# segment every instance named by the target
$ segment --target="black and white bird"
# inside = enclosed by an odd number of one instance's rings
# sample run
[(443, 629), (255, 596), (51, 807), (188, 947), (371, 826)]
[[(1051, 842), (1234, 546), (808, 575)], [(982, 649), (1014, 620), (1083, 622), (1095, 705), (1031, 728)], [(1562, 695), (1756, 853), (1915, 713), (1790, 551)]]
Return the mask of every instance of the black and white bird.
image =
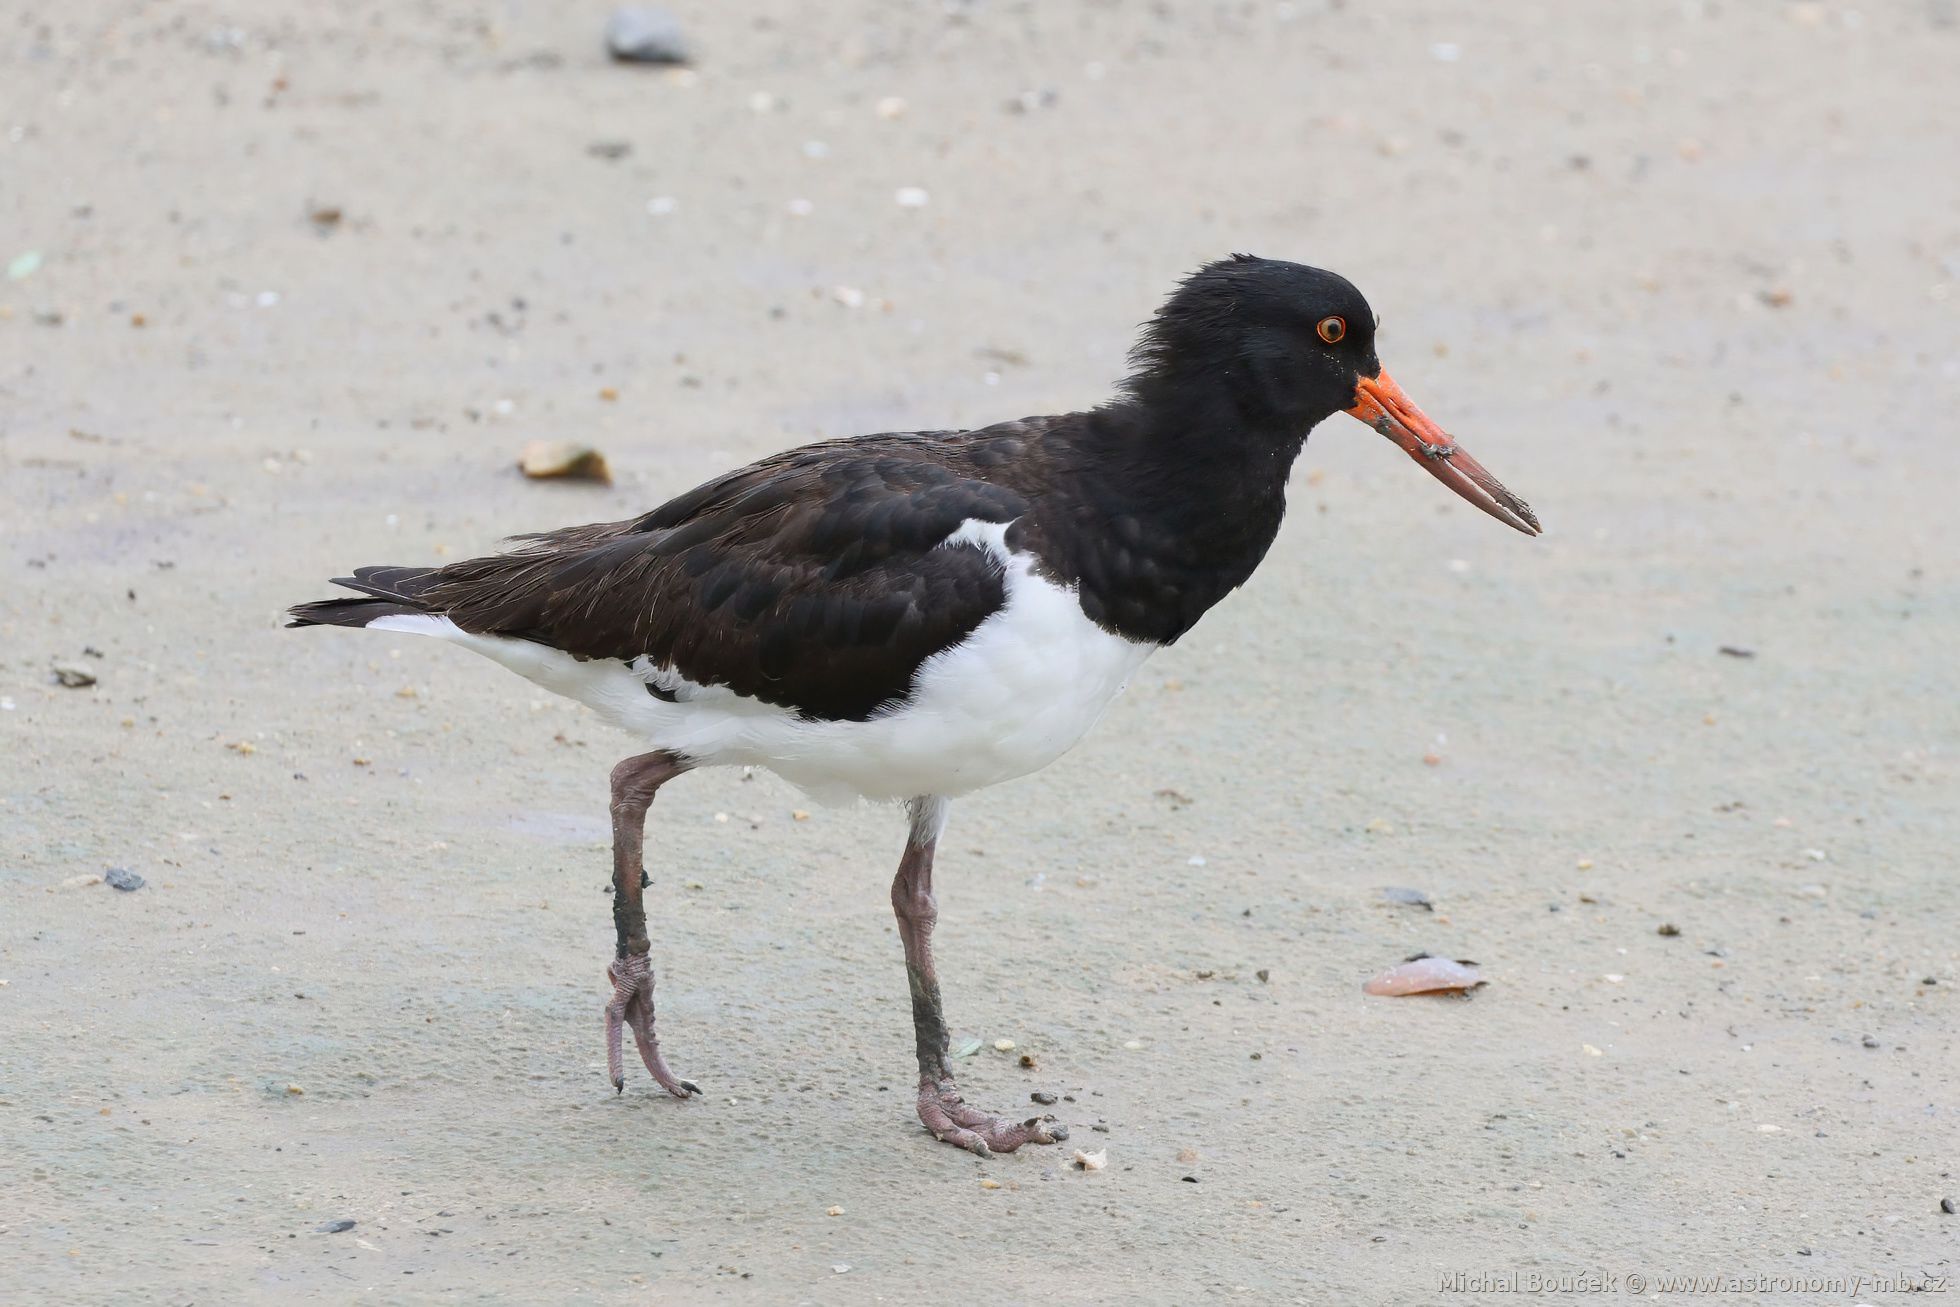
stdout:
[(964, 1103), (954, 1083), (932, 952), (934, 851), (951, 799), (1043, 768), (1081, 740), (1144, 662), (1250, 577), (1280, 530), (1289, 470), (1315, 424), (1341, 410), (1364, 420), (1467, 501), (1525, 534), (1539, 533), (1535, 515), (1427, 418), (1383, 371), (1375, 349), (1376, 317), (1358, 290), (1334, 272), (1239, 254), (1190, 275), (1145, 326), (1118, 396), (1094, 409), (967, 430), (878, 434), (806, 445), (723, 475), (638, 518), (519, 537), (511, 551), (439, 567), (369, 566), (335, 582), (361, 595), (296, 605), (292, 625), (337, 625), (434, 636), (463, 646), (593, 710), (646, 745), (611, 772), (616, 944), (605, 1011), (611, 1082), (623, 1088), (622, 1032), (630, 1029), (649, 1072), (673, 1096), (700, 1092), (668, 1068), (656, 1041), (641, 849), (646, 812), (659, 786), (694, 767), (763, 766), (818, 797), (905, 802), (911, 831), (891, 890), (910, 978), (919, 1065), (918, 1117), (936, 1138), (984, 1154), (1067, 1137), (1053, 1119), (1005, 1120)]

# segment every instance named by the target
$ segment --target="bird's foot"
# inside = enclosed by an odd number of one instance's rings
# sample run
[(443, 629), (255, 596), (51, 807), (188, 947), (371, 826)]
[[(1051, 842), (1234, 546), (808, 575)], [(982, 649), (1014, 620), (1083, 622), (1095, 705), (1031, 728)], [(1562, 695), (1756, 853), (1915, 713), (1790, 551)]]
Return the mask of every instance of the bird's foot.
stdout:
[(623, 1091), (623, 1032), (630, 1027), (643, 1062), (659, 1084), (673, 1096), (684, 1099), (702, 1092), (695, 1083), (675, 1075), (667, 1066), (659, 1050), (654, 1028), (653, 977), (646, 954), (636, 954), (614, 960), (607, 972), (615, 990), (605, 1009), (609, 1077), (617, 1093)]
[(1049, 1115), (1014, 1121), (986, 1113), (966, 1104), (950, 1077), (921, 1080), (917, 1109), (924, 1127), (940, 1141), (952, 1144), (984, 1157), (1014, 1151), (1026, 1143), (1047, 1144), (1068, 1139), (1068, 1128)]

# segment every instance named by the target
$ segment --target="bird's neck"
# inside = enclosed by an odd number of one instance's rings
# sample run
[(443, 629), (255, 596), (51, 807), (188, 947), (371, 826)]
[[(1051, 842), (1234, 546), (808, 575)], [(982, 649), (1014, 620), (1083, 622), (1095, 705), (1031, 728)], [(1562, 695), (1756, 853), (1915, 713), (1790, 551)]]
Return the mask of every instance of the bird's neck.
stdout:
[(1092, 510), (1099, 529), (1076, 533), (1073, 577), (1086, 612), (1102, 626), (1128, 638), (1157, 643), (1173, 642), (1220, 600), (1247, 580), (1273, 543), (1284, 515), (1286, 482), (1307, 434), (1305, 425), (1291, 433), (1263, 424), (1228, 401), (1210, 402), (1188, 396), (1173, 404), (1152, 404), (1142, 396), (1088, 414), (1075, 495)]

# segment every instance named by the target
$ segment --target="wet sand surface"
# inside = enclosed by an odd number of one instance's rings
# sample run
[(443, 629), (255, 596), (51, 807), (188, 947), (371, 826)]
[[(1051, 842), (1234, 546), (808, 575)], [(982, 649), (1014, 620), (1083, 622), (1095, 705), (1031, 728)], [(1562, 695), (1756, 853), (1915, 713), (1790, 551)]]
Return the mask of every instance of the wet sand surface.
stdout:
[[(1548, 6), (770, 5), (682, 10), (700, 53), (691, 73), (610, 65), (603, 5), (264, 4), (27, 4), (0, 49), (0, 731), (0, 1273), (8, 1302), (1406, 1302), (1479, 1300), (1449, 1275), (1811, 1277), (1951, 1275), (1957, 1200), (1955, 569), (1960, 34), (1952, 4)], [(634, 1068), (621, 1098), (605, 1084), (599, 1011), (610, 944), (605, 774), (633, 743), (481, 659), (410, 636), (279, 629), (281, 611), (356, 565), (460, 558), (514, 532), (633, 515), (735, 463), (822, 436), (983, 423), (1097, 403), (1120, 374), (1134, 325), (1195, 264), (1239, 248), (1341, 269), (1371, 297), (1388, 368), (1547, 524), (1529, 541), (1455, 500), (1360, 424), (1331, 419), (1295, 469), (1290, 521), (1258, 576), (1143, 672), (1088, 741), (1049, 771), (956, 804), (939, 863), (941, 971), (967, 1096), (1000, 1111), (1053, 1091), (1072, 1141), (983, 1162), (917, 1128), (905, 980), (886, 890), (904, 835), (894, 811), (820, 808), (768, 775), (694, 774), (661, 793), (647, 840), (663, 1048), (707, 1096), (671, 1102)], [(1478, 961), (1489, 984), (1467, 999), (1364, 998), (1366, 977), (1418, 950)], [(618, 473), (612, 488), (524, 482), (515, 453), (541, 437), (595, 442)], [(1906, 1301), (1872, 1283), (1780, 1301)], [(115, 866), (147, 880), (128, 894), (88, 880)]]

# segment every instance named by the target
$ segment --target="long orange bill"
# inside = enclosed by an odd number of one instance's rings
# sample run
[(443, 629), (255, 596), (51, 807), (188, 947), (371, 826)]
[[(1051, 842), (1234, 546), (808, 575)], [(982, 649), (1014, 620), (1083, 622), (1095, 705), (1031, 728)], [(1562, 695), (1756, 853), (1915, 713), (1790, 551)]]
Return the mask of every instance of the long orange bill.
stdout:
[(1535, 536), (1542, 528), (1528, 504), (1513, 494), (1428, 418), (1384, 371), (1374, 378), (1362, 378), (1356, 388), (1356, 403), (1346, 411), (1394, 442), (1439, 480), (1481, 510), (1524, 533)]

